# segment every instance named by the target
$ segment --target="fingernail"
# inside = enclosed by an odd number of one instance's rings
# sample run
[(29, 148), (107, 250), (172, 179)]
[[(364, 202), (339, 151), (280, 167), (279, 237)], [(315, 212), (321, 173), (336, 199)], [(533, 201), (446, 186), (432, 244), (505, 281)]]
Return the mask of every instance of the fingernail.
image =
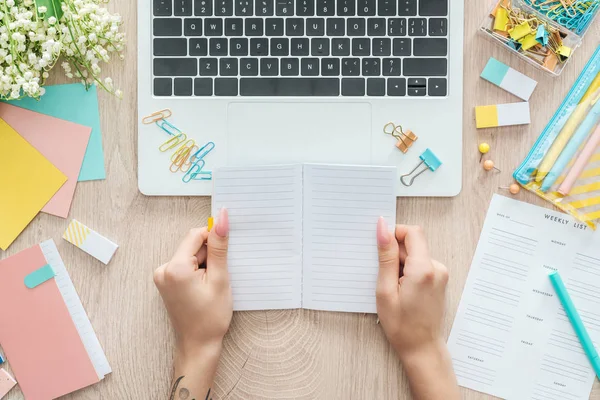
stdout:
[(215, 229), (216, 234), (221, 237), (226, 237), (228, 234), (229, 230), (229, 226), (228, 213), (226, 208), (221, 208), (219, 212), (219, 214), (217, 222)]
[(387, 224), (384, 218), (380, 217), (378, 221), (377, 228), (377, 241), (379, 246), (385, 246), (389, 244), (390, 242), (390, 233), (389, 235)]

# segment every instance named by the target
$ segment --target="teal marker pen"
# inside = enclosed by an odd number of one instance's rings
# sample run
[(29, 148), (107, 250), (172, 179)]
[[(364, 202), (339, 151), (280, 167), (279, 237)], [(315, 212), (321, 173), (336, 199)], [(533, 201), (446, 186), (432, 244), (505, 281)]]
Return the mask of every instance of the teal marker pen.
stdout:
[(585, 353), (592, 365), (597, 377), (600, 379), (600, 358), (584, 325), (558, 272), (559, 271), (553, 271), (548, 275), (553, 286), (578, 337)]

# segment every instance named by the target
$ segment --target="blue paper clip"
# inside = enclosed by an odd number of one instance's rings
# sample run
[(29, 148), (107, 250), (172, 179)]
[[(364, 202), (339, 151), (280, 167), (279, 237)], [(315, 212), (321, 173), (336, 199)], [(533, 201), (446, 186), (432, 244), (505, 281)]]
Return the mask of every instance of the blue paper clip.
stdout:
[(205, 165), (205, 161), (201, 158), (194, 162), (194, 163), (186, 173), (181, 180), (185, 183), (188, 183), (193, 180), (212, 180), (212, 171), (202, 171)]
[(193, 154), (192, 153), (191, 159), (198, 160), (202, 159), (206, 156), (215, 148), (215, 145), (213, 141), (209, 142), (198, 150)]
[(183, 133), (179, 129), (165, 119), (161, 119), (156, 121), (155, 122), (157, 126), (158, 126), (169, 135), (173, 136)]
[[(421, 161), (410, 173), (401, 176), (400, 180), (403, 185), (409, 187), (413, 184), (415, 179), (428, 170), (434, 172), (443, 164), (439, 159), (430, 149), (426, 149), (419, 157)], [(425, 168), (418, 172), (416, 171), (424, 164)], [(404, 180), (410, 177), (412, 177), (407, 181)]]

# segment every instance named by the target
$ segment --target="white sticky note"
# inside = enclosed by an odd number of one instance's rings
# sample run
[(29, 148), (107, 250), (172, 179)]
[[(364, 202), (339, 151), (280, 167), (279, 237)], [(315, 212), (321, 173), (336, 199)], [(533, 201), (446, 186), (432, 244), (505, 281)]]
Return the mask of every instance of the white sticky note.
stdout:
[(118, 245), (73, 218), (62, 238), (78, 247), (105, 264), (108, 264), (118, 248)]
[(482, 78), (515, 95), (528, 102), (538, 83), (534, 80), (493, 58), (491, 57), (481, 75)]
[(530, 107), (528, 102), (524, 102), (522, 103), (516, 103), (502, 104), (497, 106), (498, 114), (498, 126), (511, 126), (516, 125), (531, 124), (530, 111)]

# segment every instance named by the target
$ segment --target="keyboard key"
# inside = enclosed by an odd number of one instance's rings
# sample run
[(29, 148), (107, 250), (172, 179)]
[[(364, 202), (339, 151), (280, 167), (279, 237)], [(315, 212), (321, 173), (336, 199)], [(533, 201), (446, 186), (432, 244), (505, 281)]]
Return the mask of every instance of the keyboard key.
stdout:
[(241, 59), (240, 60), (240, 75), (243, 76), (258, 76), (259, 69), (258, 64), (258, 59), (254, 58), (243, 58)]
[(367, 95), (370, 96), (385, 96), (386, 82), (384, 78), (370, 78), (368, 79), (367, 80)]
[(448, 22), (446, 18), (429, 18), (429, 36), (447, 36), (448, 32)]
[(262, 36), (264, 31), (263, 28), (263, 19), (261, 18), (246, 18), (245, 21), (245, 36), (253, 37), (254, 36)]
[(238, 59), (236, 58), (222, 58), (220, 59), (220, 63), (219, 72), (220, 76), (237, 76), (238, 74)]
[(345, 76), (360, 76), (360, 72), (361, 62), (359, 58), (343, 58), (342, 61), (342, 75)]
[(255, 14), (257, 16), (273, 16), (274, 14), (274, 0), (254, 0), (256, 1), (256, 5)]
[(174, 95), (177, 96), (191, 96), (193, 91), (193, 90), (192, 86), (193, 82), (192, 78), (175, 78), (174, 81)]
[(355, 16), (356, 14), (356, 0), (338, 0), (337, 3), (337, 16)]
[(279, 75), (279, 60), (275, 58), (264, 58), (260, 60), (260, 76), (275, 76)]
[(427, 20), (424, 18), (410, 18), (408, 21), (408, 32), (409, 36), (427, 36)]
[(382, 67), (382, 71), (384, 76), (400, 76), (401, 74), (401, 59), (399, 58), (384, 58), (383, 61)]
[(391, 55), (391, 40), (388, 38), (376, 38), (372, 40), (372, 55), (377, 56), (387, 56)]
[(321, 58), (321, 76), (340, 76), (340, 60), (337, 58)]
[(304, 34), (304, 19), (300, 18), (286, 18), (286, 36), (303, 36)]
[(426, 87), (427, 81), (425, 78), (409, 78), (408, 81), (408, 86), (409, 88), (414, 87), (418, 87), (416, 88), (422, 87)]
[(448, 0), (419, 0), (419, 14), (422, 16), (448, 16)]
[[(195, 16), (203, 16), (205, 17), (212, 16), (213, 13), (212, 0), (195, 0), (195, 13), (194, 11)], [(212, 88), (211, 91), (212, 93)]]
[(381, 76), (381, 60), (377, 58), (362, 58), (362, 76)]
[(347, 21), (347, 32), (348, 36), (365, 36), (366, 31), (366, 27), (365, 19), (361, 18), (349, 18)]
[(309, 54), (309, 39), (307, 38), (293, 38), (291, 41), (291, 55), (294, 56), (308, 56)]
[(322, 18), (308, 18), (306, 21), (306, 30), (307, 36), (324, 36), (325, 32), (325, 20)]
[(410, 56), (412, 53), (412, 48), (411, 39), (393, 39), (393, 55), (396, 56), (404, 56), (402, 57)]
[(235, 0), (215, 0), (215, 15), (218, 16), (233, 16), (234, 7), (233, 2)]
[(389, 18), (388, 21), (388, 35), (391, 36), (406, 36), (407, 32), (406, 27), (406, 22), (407, 22), (405, 18)]
[(289, 38), (272, 38), (270, 45), (270, 56), (289, 56)]
[(199, 57), (208, 55), (208, 39), (204, 38), (193, 38), (189, 40), (189, 55), (192, 56)]
[(293, 16), (294, 14), (294, 0), (275, 0), (276, 2), (276, 15), (279, 16)]
[(281, 61), (281, 75), (284, 76), (298, 76), (299, 74), (299, 59), (295, 58), (282, 58)]
[(266, 38), (254, 38), (250, 39), (250, 55), (253, 56), (267, 56), (268, 54), (268, 39)]
[(232, 56), (247, 56), (249, 51), (248, 47), (249, 47), (247, 38), (237, 38), (233, 39), (230, 39), (229, 50), (229, 54)]
[(153, 10), (154, 16), (171, 16), (172, 14), (172, 0), (153, 0)]
[(369, 56), (370, 54), (370, 39), (366, 38), (355, 38), (357, 39), (352, 39), (352, 55), (355, 56)]
[(361, 16), (372, 16), (376, 15), (376, 0), (358, 0), (357, 8), (358, 10), (358, 15)]
[(409, 96), (418, 97), (422, 97), (426, 95), (426, 88), (424, 87), (408, 87), (408, 94)]
[(208, 18), (204, 20), (204, 26), (205, 36), (222, 36), (223, 34), (223, 20), (219, 18)]
[(378, 0), (378, 15), (381, 16), (396, 16), (396, 9), (397, 11), (396, 5), (397, 0)]
[(448, 44), (446, 38), (416, 38), (413, 43), (414, 45), (414, 56), (447, 56), (448, 50), (447, 51)]
[(172, 94), (172, 79), (170, 78), (155, 78), (154, 81), (154, 95), (157, 96), (171, 96)]
[(200, 69), (199, 74), (202, 76), (217, 76), (218, 72), (218, 60), (215, 58), (201, 58), (200, 61)]
[(330, 39), (326, 38), (321, 39), (322, 38), (311, 39), (311, 56), (329, 56), (330, 52)]
[(209, 42), (209, 54), (212, 56), (228, 56), (228, 40), (225, 38), (211, 38)]
[(446, 78), (430, 78), (428, 84), (428, 96), (447, 96), (447, 82)]
[(387, 78), (387, 96), (406, 96), (406, 78)]
[(316, 0), (317, 2), (317, 8), (316, 12), (317, 16), (334, 16), (335, 14), (335, 0)]
[(296, 15), (299, 16), (313, 16), (315, 13), (315, 0), (296, 0)]
[(153, 20), (153, 30), (154, 36), (182, 36), (182, 19), (178, 18), (157, 18)]
[(348, 38), (335, 38), (333, 39), (332, 40), (332, 47), (331, 52), (333, 56), (349, 56), (350, 54), (350, 39)]
[(177, 16), (191, 16), (193, 15), (192, 4), (192, 0), (174, 0), (174, 15)]
[(284, 20), (281, 18), (267, 18), (265, 21), (265, 32), (266, 36), (274, 37), (275, 36), (284, 36)]
[(235, 0), (235, 15), (238, 16), (252, 16), (253, 14), (253, 0)]
[(302, 59), (301, 60), (301, 75), (304, 76), (319, 76), (319, 59), (317, 58), (304, 58)]
[(202, 19), (191, 19), (189, 18), (184, 20), (184, 35), (189, 37), (190, 36), (202, 36)]
[(226, 18), (225, 21), (225, 36), (242, 36), (244, 35), (243, 28), (243, 19), (241, 18)]
[(187, 56), (187, 40), (184, 38), (156, 38), (153, 42), (153, 52), (154, 56)]
[(240, 94), (243, 96), (339, 96), (340, 92), (340, 82), (339, 78), (242, 78), (240, 81)]
[(398, 0), (398, 15), (401, 16), (416, 16), (417, 14), (417, 0)]
[(443, 76), (447, 75), (447, 59), (443, 58), (406, 58), (403, 62), (403, 76)]
[(212, 78), (196, 78), (194, 81), (194, 96), (213, 96), (213, 83)]
[(238, 96), (238, 78), (216, 78), (214, 82), (214, 92), (215, 96)]
[(365, 78), (343, 78), (341, 82), (342, 86), (341, 92), (342, 96), (365, 96)]
[(168, 76), (196, 76), (198, 67), (196, 58), (155, 58), (153, 61), (153, 65), (154, 75), (159, 77)]
[(386, 36), (386, 22), (384, 18), (369, 18), (367, 22), (367, 36)]
[(346, 24), (344, 18), (327, 18), (327, 28), (326, 32), (329, 37), (341, 36), (345, 36), (345, 26)]

